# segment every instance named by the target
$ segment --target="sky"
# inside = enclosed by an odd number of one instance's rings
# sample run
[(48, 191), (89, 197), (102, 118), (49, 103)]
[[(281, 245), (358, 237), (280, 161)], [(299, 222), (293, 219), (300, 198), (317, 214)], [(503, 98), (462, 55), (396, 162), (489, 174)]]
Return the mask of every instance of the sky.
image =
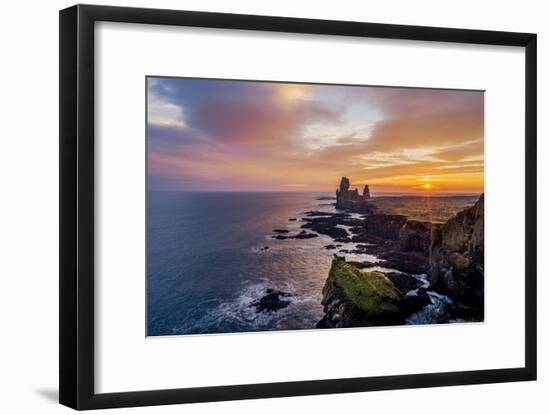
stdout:
[(483, 107), (483, 92), (473, 91), (304, 84), (225, 80), (148, 77), (147, 82), (147, 147), (148, 189), (155, 191), (335, 191), (342, 176), (349, 177), (353, 187), (360, 187), (368, 183), (372, 192), (427, 193), (482, 193), (484, 184)]

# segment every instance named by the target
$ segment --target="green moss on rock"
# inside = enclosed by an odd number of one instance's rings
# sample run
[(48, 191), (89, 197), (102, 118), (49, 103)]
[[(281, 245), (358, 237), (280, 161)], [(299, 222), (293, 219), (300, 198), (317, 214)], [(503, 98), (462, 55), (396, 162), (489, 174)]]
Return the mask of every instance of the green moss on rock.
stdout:
[(343, 292), (348, 302), (363, 314), (367, 318), (387, 317), (400, 313), (399, 306), (403, 301), (403, 297), (388, 278), (383, 273), (377, 272), (364, 272), (347, 263), (344, 258), (335, 256), (333, 260), (327, 281), (323, 291), (325, 295), (330, 291), (340, 288)]

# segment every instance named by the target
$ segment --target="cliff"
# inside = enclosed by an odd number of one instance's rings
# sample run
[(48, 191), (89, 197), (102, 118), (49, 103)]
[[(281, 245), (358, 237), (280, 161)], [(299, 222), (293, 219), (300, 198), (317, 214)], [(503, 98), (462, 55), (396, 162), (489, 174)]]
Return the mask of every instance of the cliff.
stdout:
[(406, 317), (426, 304), (427, 300), (426, 296), (409, 297), (402, 294), (385, 274), (378, 272), (364, 272), (347, 263), (344, 258), (335, 256), (332, 262), (330, 271), (323, 290), (322, 304), (324, 308), (325, 316), (317, 323), (317, 328), (329, 328), (371, 326), (402, 324)]
[(399, 237), (398, 235), (400, 250), (404, 252), (418, 252), (428, 257), (431, 243), (431, 236), (433, 224), (429, 222), (424, 222), (413, 220), (407, 220), (405, 224), (399, 229)]
[(407, 217), (400, 215), (378, 213), (374, 213), (367, 216), (365, 220), (365, 230), (367, 235), (374, 238), (380, 238), (383, 240), (395, 240), (399, 238), (400, 230), (405, 224), (407, 221)]
[(482, 194), (474, 206), (462, 211), (442, 225), (433, 227), (430, 250), (430, 263), (429, 278), (432, 285), (462, 302), (475, 308), (483, 314), (484, 272), (484, 195)]
[[(429, 303), (433, 307), (426, 312), (435, 314), (438, 322), (446, 322), (457, 318), (469, 321), (483, 321), (484, 308), (484, 195), (480, 196), (475, 205), (460, 212), (443, 224), (411, 220), (402, 215), (384, 213), (372, 206), (365, 196), (370, 195), (369, 188), (364, 189), (363, 196), (359, 195), (357, 190), (349, 191), (349, 179), (343, 178), (337, 193), (337, 207), (356, 212), (360, 209), (368, 209), (362, 218), (351, 217), (349, 213), (324, 214), (318, 217), (309, 219), (303, 226), (331, 236), (338, 241), (349, 242), (350, 238), (331, 233), (344, 230), (338, 225), (348, 225), (352, 242), (357, 244), (354, 249), (340, 249), (341, 253), (374, 255), (378, 261), (346, 262), (344, 258), (335, 256), (323, 289), (322, 303), (325, 316), (316, 325), (321, 328), (371, 326), (405, 324), (405, 319)], [(441, 301), (435, 305), (427, 290), (445, 294), (454, 300), (443, 305)], [(364, 271), (375, 266), (379, 266), (397, 270), (386, 273)], [(422, 274), (428, 274), (428, 280), (413, 277)], [(326, 249), (336, 249), (335, 245), (328, 245)]]
[(367, 243), (363, 252), (377, 256), (380, 260), (378, 265), (396, 269), (409, 274), (423, 274), (427, 272), (429, 267), (428, 257), (431, 238), (432, 223), (408, 220), (406, 216), (380, 213), (371, 213), (364, 218), (362, 226), (352, 228), (353, 233), (352, 242)]

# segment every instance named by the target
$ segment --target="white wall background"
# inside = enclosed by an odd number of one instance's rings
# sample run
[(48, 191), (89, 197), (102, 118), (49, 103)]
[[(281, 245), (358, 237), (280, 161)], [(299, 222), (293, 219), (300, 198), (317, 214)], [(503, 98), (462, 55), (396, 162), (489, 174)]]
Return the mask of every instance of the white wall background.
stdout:
[[(58, 195), (58, 10), (73, 4), (69, 1), (54, 0), (46, 2), (4, 2), (2, 9), (0, 116), (2, 122), (0, 156), (0, 262), (1, 266), (0, 313), (2, 337), (0, 344), (0, 411), (4, 413), (69, 413), (69, 409), (57, 405)], [(520, 2), (463, 0), (459, 2), (389, 0), (374, 2), (343, 1), (247, 0), (130, 1), (112, 0), (108, 4), (117, 5), (184, 9), (409, 24), (534, 32), (539, 34), (539, 256), (539, 378), (537, 382), (307, 397), (119, 410), (126, 413), (176, 413), (203, 414), (224, 413), (261, 414), (298, 413), (332, 414), (343, 411), (420, 414), (439, 413), (452, 414), (477, 413), (546, 413), (550, 408), (550, 364), (545, 354), (550, 334), (543, 326), (550, 314), (550, 302), (541, 300), (550, 294), (544, 279), (548, 264), (542, 261), (550, 233), (550, 223), (542, 217), (542, 210), (550, 208), (549, 193), (543, 191), (546, 179), (550, 179), (550, 168), (542, 162), (550, 145), (542, 140), (547, 130), (545, 105), (550, 91), (543, 69), (548, 67), (550, 50), (547, 2), (528, 0)], [(101, 413), (116, 413), (110, 410)]]

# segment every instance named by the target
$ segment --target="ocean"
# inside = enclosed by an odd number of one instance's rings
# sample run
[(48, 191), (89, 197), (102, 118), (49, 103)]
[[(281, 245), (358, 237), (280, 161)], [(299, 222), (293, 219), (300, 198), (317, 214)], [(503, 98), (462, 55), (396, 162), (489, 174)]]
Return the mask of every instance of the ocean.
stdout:
[[(147, 276), (147, 336), (153, 336), (305, 329), (312, 329), (323, 316), (321, 301), (323, 288), (334, 252), (323, 247), (334, 242), (330, 237), (323, 235), (310, 239), (272, 239), (273, 229), (288, 229), (292, 234), (299, 233), (305, 211), (316, 211), (336, 212), (331, 200), (318, 200), (334, 195), (326, 193), (225, 193), (149, 192), (147, 199)], [(461, 210), (474, 204), (479, 195), (435, 197), (386, 195), (374, 198), (374, 203), (388, 213), (405, 214), (415, 219), (443, 222)], [(291, 293), (289, 306), (276, 311), (258, 313), (251, 303), (262, 297), (269, 288)], [(345, 255), (348, 260), (377, 260), (372, 255), (364, 254)], [(356, 243), (344, 243), (341, 249), (353, 249)], [(390, 271), (382, 267), (373, 270)], [(413, 319), (415, 325), (422, 322)]]

